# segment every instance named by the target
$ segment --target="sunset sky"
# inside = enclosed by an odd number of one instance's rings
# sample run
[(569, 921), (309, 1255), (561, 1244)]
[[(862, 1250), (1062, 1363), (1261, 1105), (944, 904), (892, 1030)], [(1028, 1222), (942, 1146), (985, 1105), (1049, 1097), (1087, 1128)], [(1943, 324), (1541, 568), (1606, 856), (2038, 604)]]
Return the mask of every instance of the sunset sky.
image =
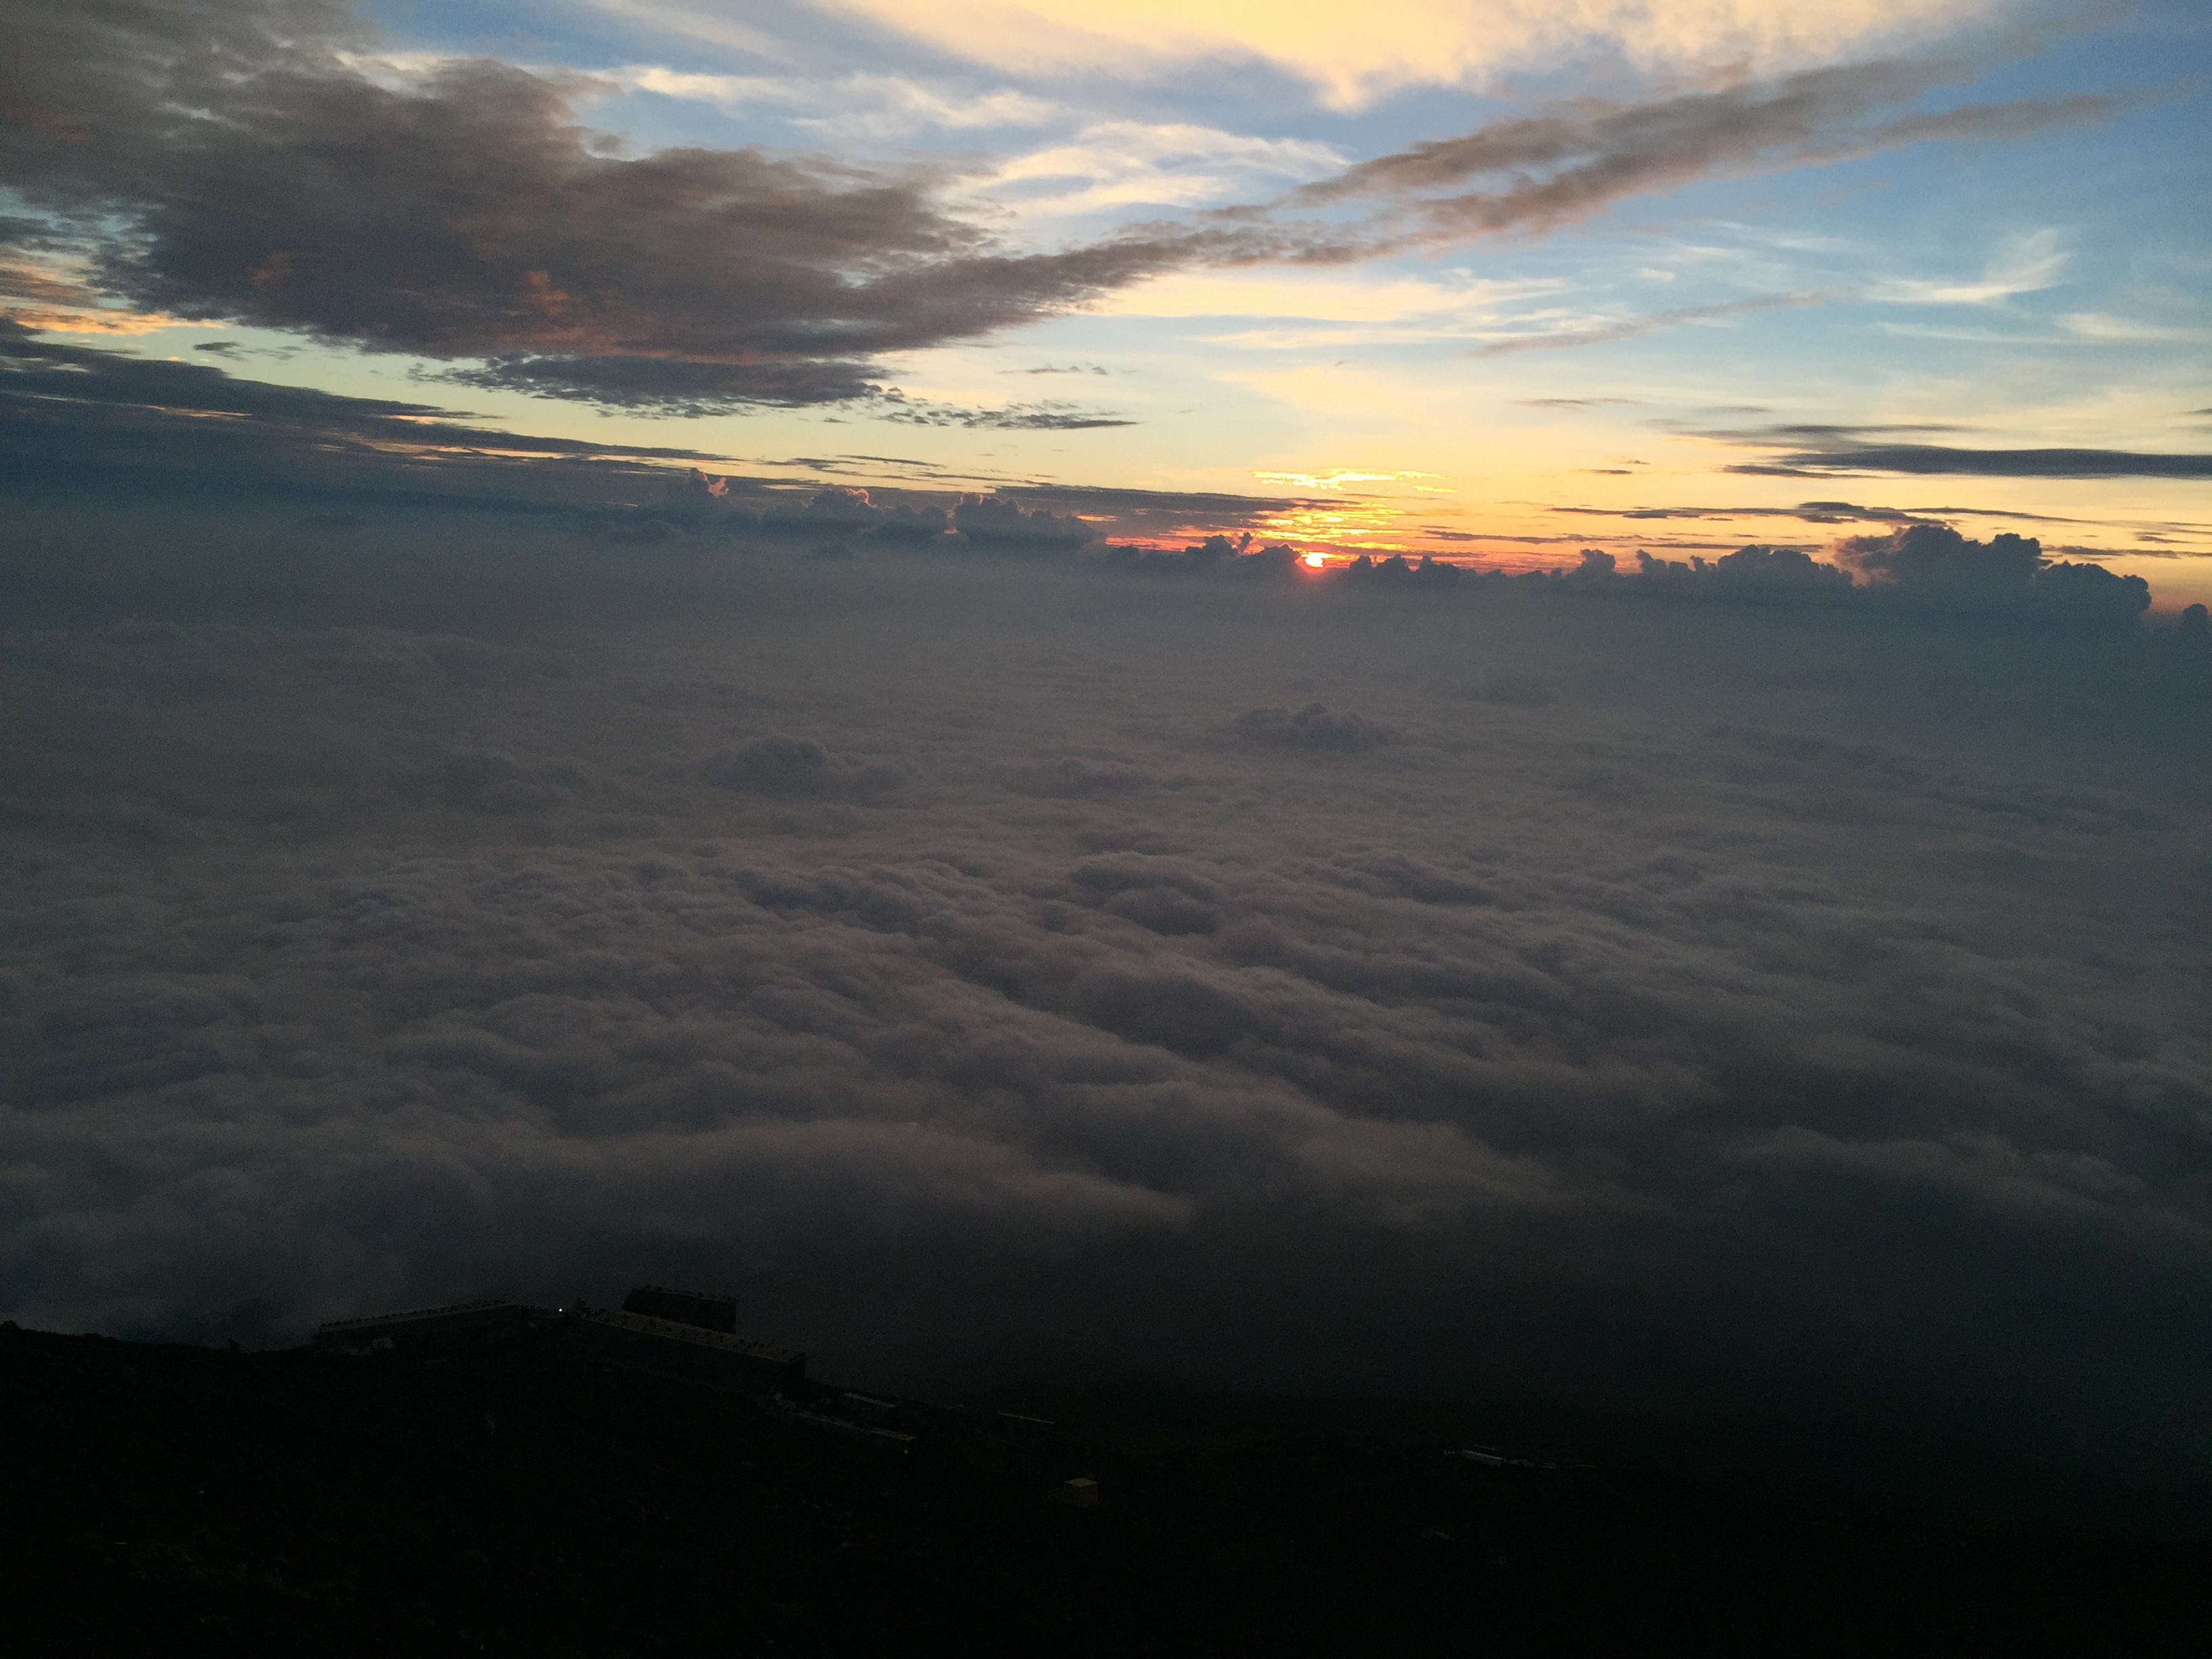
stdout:
[[(2015, 0), (1856, 0), (1815, 8), (1765, 0), (1379, 0), (1369, 5), (837, 0), (775, 7), (697, 0), (221, 7), (252, 40), (210, 28), (166, 70), (88, 21), (18, 64), (8, 312), (48, 342), (219, 367), (235, 379), (430, 406), (511, 432), (703, 453), (749, 477), (939, 492), (1030, 485), (1247, 495), (1277, 501), (1245, 522), (1305, 548), (1418, 551), (1504, 566), (1569, 562), (1581, 546), (1709, 556), (1752, 541), (1820, 548), (1917, 515), (2021, 534), (2149, 580), (2160, 610), (2212, 596), (2212, 185), (2205, 161), (2212, 18), (2190, 0), (2107, 6)], [(166, 120), (223, 128), (205, 184), (171, 161)], [(40, 110), (109, 111), (64, 139)], [(212, 76), (198, 116), (177, 76)], [(323, 233), (346, 205), (357, 248)], [(1147, 525), (1155, 542), (1207, 524)]]
[(2050, 1516), (2212, 1516), (2212, 767), (2211, 14), (2201, 1), (1842, 0), (695, 3), (691, 1), (0, 0), (0, 1316), (28, 1328), (273, 1348), (356, 1315), (499, 1297), (550, 1307), (648, 1282), (739, 1295), (745, 1328), (849, 1386), (1016, 1408), (1015, 1378), (1147, 1376), (1287, 1391), (1493, 1389), (1654, 1425), (1711, 1424), (1783, 1486), (1806, 1457), (1942, 1487), (1884, 1424), (2033, 1486)]

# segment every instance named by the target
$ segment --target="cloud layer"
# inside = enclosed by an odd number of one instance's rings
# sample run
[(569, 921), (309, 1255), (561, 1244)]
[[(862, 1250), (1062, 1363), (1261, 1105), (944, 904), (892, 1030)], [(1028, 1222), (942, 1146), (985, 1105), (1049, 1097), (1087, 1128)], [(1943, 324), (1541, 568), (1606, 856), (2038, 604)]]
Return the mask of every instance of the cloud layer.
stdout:
[(184, 482), (207, 494), (265, 496), (269, 492), (496, 496), (586, 506), (618, 494), (660, 493), (670, 474), (651, 462), (715, 458), (682, 448), (590, 444), (463, 425), (433, 405), (353, 397), (238, 379), (215, 365), (137, 359), (111, 351), (40, 341), (25, 326), (0, 317), (0, 466), (20, 481), (73, 495), (94, 478), (106, 493), (168, 489)]
[(562, 1296), (629, 1274), (738, 1279), (754, 1325), (842, 1369), (931, 1373), (1052, 1351), (1256, 1382), (1504, 1380), (1598, 1395), (1834, 1406), (1858, 1388), (2168, 1446), (2202, 1424), (2212, 1097), (2202, 958), (2181, 896), (2204, 854), (2196, 775), (2172, 760), (2203, 720), (2140, 679), (2134, 636), (2027, 635), (1918, 613), (1613, 605), (1560, 584), (1337, 592), (899, 558), (823, 564), (757, 549), (578, 550), (489, 532), (327, 552), (245, 523), (210, 528), (227, 585), (181, 527), (87, 572), (58, 546), (14, 554), (10, 586), (36, 599), (9, 649), (0, 1279), (11, 1316), (41, 1323), (279, 1339), (329, 1315), (488, 1291)]

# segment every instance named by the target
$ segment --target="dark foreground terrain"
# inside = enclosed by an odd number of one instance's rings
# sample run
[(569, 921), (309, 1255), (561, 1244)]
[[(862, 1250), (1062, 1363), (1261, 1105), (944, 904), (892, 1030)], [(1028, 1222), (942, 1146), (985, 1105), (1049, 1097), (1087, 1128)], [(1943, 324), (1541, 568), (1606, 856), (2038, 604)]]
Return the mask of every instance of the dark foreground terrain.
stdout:
[[(1056, 1427), (965, 1410), (901, 1408), (908, 1442), (843, 1431), (782, 1409), (582, 1362), (556, 1322), (478, 1352), (429, 1363), (295, 1351), (246, 1354), (0, 1328), (0, 1409), (9, 1427), (8, 1624), (41, 1653), (893, 1654), (1018, 1651), (1042, 1654), (2204, 1653), (2212, 1644), (2212, 1546), (1903, 1522), (1793, 1482), (1633, 1461), (1570, 1468), (1570, 1447), (1504, 1446), (1522, 1465), (1465, 1459), (1443, 1419), (1123, 1389), (1048, 1401)], [(1075, 1474), (1098, 1480), (1098, 1506), (1073, 1509), (1046, 1496)], [(835, 1391), (809, 1384), (815, 1411), (837, 1410)]]

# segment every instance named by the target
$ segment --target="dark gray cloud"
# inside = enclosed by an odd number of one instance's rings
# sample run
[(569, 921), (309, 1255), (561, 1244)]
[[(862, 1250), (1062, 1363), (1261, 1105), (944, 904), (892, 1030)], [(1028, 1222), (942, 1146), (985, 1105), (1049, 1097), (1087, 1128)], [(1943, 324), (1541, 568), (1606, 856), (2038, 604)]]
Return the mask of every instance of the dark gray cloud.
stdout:
[[(1906, 507), (1818, 499), (1788, 507), (1733, 505), (1608, 507), (1554, 505), (1544, 510), (1559, 516), (1641, 521), (1784, 519), (1811, 526), (1837, 526), (1858, 522), (1905, 525), (1975, 519), (1996, 519), (2015, 524), (2079, 526), (2094, 522), (2061, 515), (2027, 513), (2009, 509), (1941, 504)], [(2144, 550), (2099, 550), (2065, 544), (2058, 551), (2092, 558), (2135, 556)], [(2136, 532), (2141, 540), (2153, 545), (2172, 538), (2166, 532), (2194, 532), (2198, 526), (2172, 525)], [(1424, 532), (1433, 537), (1443, 533), (1433, 529)]]
[[(1217, 535), (1276, 534), (1270, 527), (1279, 515), (1310, 503), (1305, 497), (1236, 495), (1225, 492), (1152, 490), (1094, 486), (1073, 486), (1033, 482), (1009, 483), (999, 486), (998, 494), (1007, 500), (1090, 522), (1097, 538), (1181, 544), (1189, 538)], [(1330, 498), (1340, 506), (1345, 496)]]
[(1249, 709), (1239, 714), (1232, 724), (1235, 732), (1245, 742), (1278, 749), (1355, 752), (1382, 745), (1392, 740), (1391, 730), (1353, 712), (1332, 712), (1326, 705), (1316, 701), (1295, 710), (1285, 708)]
[(1075, 405), (1054, 400), (1010, 405), (1000, 409), (974, 410), (926, 404), (916, 400), (893, 398), (879, 409), (880, 417), (894, 422), (927, 427), (947, 427), (974, 430), (1079, 430), (1121, 427), (1135, 424), (1133, 421), (1109, 413), (1081, 409)]
[(454, 372), (476, 384), (668, 412), (846, 401), (880, 386), (872, 355), (972, 337), (1063, 309), (1159, 266), (1168, 252), (1137, 239), (1057, 253), (1009, 255), (934, 203), (932, 175), (867, 170), (817, 158), (691, 148), (627, 158), (574, 124), (573, 100), (587, 85), (482, 60), (452, 63), (404, 89), (379, 84), (348, 66), (335, 50), (355, 33), (341, 7), (276, 0), (118, 0), (96, 7), (20, 0), (9, 7), (10, 65), (0, 84), (0, 180), (94, 250), (102, 288), (146, 308), (292, 330), (368, 349), (471, 361)]
[(466, 415), (428, 404), (363, 398), (240, 379), (214, 365), (141, 358), (115, 351), (42, 341), (29, 329), (0, 318), (0, 389), (20, 419), (44, 405), (68, 417), (94, 419), (93, 410), (173, 411), (186, 416), (230, 415), (257, 419), (325, 439), (342, 433), (392, 441), (414, 436), (425, 447), (472, 444), (485, 449), (581, 457), (611, 455), (669, 459), (717, 459), (709, 453), (676, 447), (599, 445), (574, 440), (529, 436), (461, 424)]
[(2001, 532), (1984, 542), (1970, 538), (1952, 526), (1899, 516), (1885, 533), (1845, 538), (1834, 547), (1832, 563), (1802, 548), (1748, 545), (1713, 559), (1668, 560), (1639, 549), (1632, 574), (1611, 552), (1585, 547), (1577, 568), (1522, 579), (1574, 591), (1638, 597), (1753, 602), (1764, 605), (1810, 605), (1830, 611), (1849, 606), (1870, 620), (1899, 607), (1937, 611), (1954, 616), (2130, 629), (2150, 602), (2148, 584), (2140, 577), (2118, 575), (2099, 564), (2049, 558), (2038, 539)]
[(1555, 506), (1546, 508), (1548, 513), (1571, 517), (1595, 517), (1642, 520), (1690, 520), (1780, 518), (1800, 522), (1824, 524), (1860, 521), (1894, 522), (1916, 520), (1924, 515), (1912, 511), (1880, 507), (1866, 507), (1843, 501), (1810, 501), (1787, 507), (1695, 506), (1613, 507)]
[(810, 359), (744, 362), (697, 361), (659, 356), (615, 355), (586, 356), (507, 355), (444, 371), (439, 377), (453, 384), (586, 401), (678, 418), (724, 413), (749, 407), (797, 407), (873, 398), (882, 392), (865, 365)]
[[(878, 545), (917, 545), (941, 537), (965, 499), (967, 544), (1063, 551), (1103, 537), (1249, 529), (1296, 501), (1291, 498), (1101, 489), (1000, 481), (893, 457), (798, 458), (777, 463), (831, 475), (904, 467), (920, 488), (872, 501), (869, 492), (721, 471), (716, 455), (680, 447), (599, 444), (465, 424), (465, 416), (428, 403), (360, 398), (241, 379), (212, 362), (178, 362), (42, 340), (24, 325), (0, 318), (0, 468), (49, 490), (162, 493), (187, 481), (198, 493), (249, 497), (270, 491), (350, 502), (432, 503), (465, 498), (483, 507), (601, 513), (607, 533), (665, 538), (682, 526), (726, 532), (744, 529), (816, 538), (865, 535)], [(965, 425), (1097, 425), (1102, 418), (1036, 404), (1001, 411), (955, 410), (890, 399), (887, 406), (937, 415)], [(708, 463), (712, 474), (659, 465), (673, 460)], [(977, 482), (994, 485), (995, 495), (957, 493)]]
[(975, 493), (964, 495), (951, 514), (951, 526), (970, 543), (983, 548), (1071, 550), (1098, 538), (1098, 528), (1076, 515), (1055, 515), (1046, 507), (1024, 508), (1016, 500), (1002, 495)]
[(0, 318), (0, 468), (55, 488), (122, 491), (188, 481), (203, 491), (335, 493), (479, 498), (580, 505), (660, 489), (670, 474), (653, 461), (716, 459), (703, 452), (672, 447), (603, 445), (463, 425), (452, 411), (420, 403), (360, 398), (239, 379), (212, 363), (166, 362), (38, 340), (21, 325)]
[[(1554, 113), (1500, 121), (1460, 137), (1426, 142), (1362, 163), (1293, 192), (1290, 203), (1314, 207), (1382, 198), (1403, 203), (1416, 239), (1445, 240), (1514, 229), (1541, 229), (1579, 218), (1625, 198), (1675, 187), (1697, 178), (1761, 167), (1839, 160), (1929, 140), (2008, 137), (2105, 118), (2124, 103), (2093, 96), (1965, 106), (1935, 112), (1891, 112), (1963, 74), (1961, 64), (1886, 61), (1844, 64), (1634, 104), (1588, 100)], [(1503, 180), (1502, 188), (1468, 188), (1488, 179)]]
[(2019, 477), (2130, 477), (2194, 478), (2212, 477), (2212, 454), (2166, 454), (2100, 449), (2063, 448), (1978, 450), (1933, 446), (1868, 446), (1854, 449), (1800, 452), (1775, 465), (1737, 465), (1726, 469), (1734, 472), (1811, 477), (1884, 473)]
[(1785, 426), (1755, 431), (1727, 431), (1707, 434), (1722, 440), (1781, 452), (1771, 461), (1731, 465), (1726, 471), (1753, 475), (1819, 477), (1889, 473), (1914, 475), (2017, 477), (2212, 477), (2212, 454), (2145, 453), (2092, 448), (1976, 449), (1939, 445), (1883, 441), (1878, 434), (1896, 429), (1814, 426)]

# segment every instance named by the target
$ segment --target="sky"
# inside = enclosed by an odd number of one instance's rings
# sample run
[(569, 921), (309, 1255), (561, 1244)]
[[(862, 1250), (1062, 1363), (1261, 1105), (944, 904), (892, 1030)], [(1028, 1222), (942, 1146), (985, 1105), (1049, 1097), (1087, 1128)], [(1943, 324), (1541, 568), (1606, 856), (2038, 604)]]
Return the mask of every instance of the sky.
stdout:
[(1486, 1401), (1683, 1437), (1698, 1421), (1771, 1471), (1808, 1459), (1944, 1491), (1999, 1524), (2212, 1526), (2212, 771), (2205, 356), (2204, 17), (2188, 8), (1692, 4), (1325, 8), (590, 4), (346, 8), (321, 0), (0, 0), (0, 1316), (44, 1328), (262, 1347), (303, 1341), (320, 1320), (487, 1297), (610, 1303), (638, 1281), (731, 1291), (748, 1332), (855, 1386), (1012, 1407), (1024, 1376)]
[[(1751, 542), (1821, 548), (1911, 516), (2037, 537), (2054, 555), (2145, 577), (2161, 611), (2212, 596), (2205, 170), (2212, 23), (2185, 0), (2124, 5), (1867, 1), (1817, 9), (1741, 0), (1560, 8), (1495, 1), (1340, 7), (812, 4), (778, 7), (586, 0), (535, 5), (256, 3), (27, 7), (7, 177), (17, 202), (6, 307), (44, 340), (220, 368), (235, 379), (424, 405), (481, 428), (597, 444), (698, 451), (748, 477), (899, 492), (1072, 488), (1266, 498), (1245, 528), (1334, 554), (1426, 553), (1504, 568), (1572, 562), (1582, 546), (1708, 558)], [(1158, 546), (1212, 526), (1093, 516), (1106, 534)]]

